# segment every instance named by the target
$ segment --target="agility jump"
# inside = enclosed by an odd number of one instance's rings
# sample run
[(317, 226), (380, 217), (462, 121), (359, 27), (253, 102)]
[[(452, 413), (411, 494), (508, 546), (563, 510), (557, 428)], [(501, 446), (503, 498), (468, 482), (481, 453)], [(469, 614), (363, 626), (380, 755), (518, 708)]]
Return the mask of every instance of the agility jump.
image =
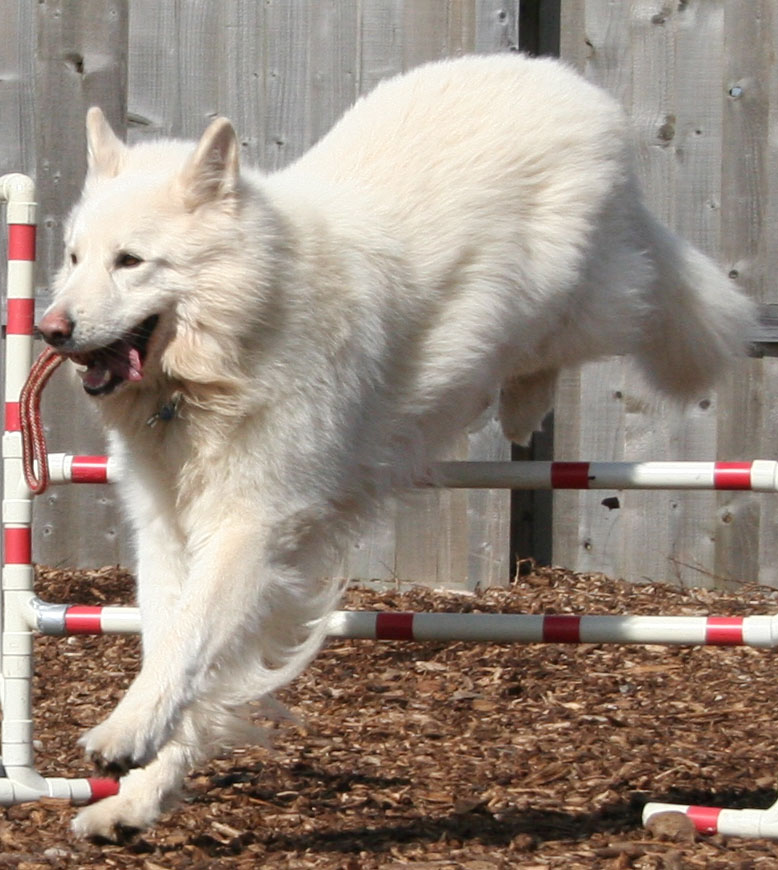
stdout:
[[(4, 550), (0, 636), (3, 717), (1, 734), (0, 805), (12, 805), (48, 797), (67, 799), (76, 804), (91, 803), (118, 792), (120, 783), (108, 778), (43, 778), (34, 768), (31, 693), (34, 635), (115, 634), (139, 632), (139, 611), (131, 607), (92, 607), (44, 602), (35, 597), (32, 557), (32, 505), (34, 492), (50, 484), (113, 482), (116, 474), (108, 457), (39, 453), (44, 443), (39, 422), (23, 408), (36, 412), (36, 397), (29, 398), (29, 375), (33, 367), (36, 206), (33, 181), (21, 174), (0, 176), (0, 200), (6, 202), (8, 233), (4, 406), (2, 525)], [(722, 617), (656, 616), (601, 616), (351, 612), (337, 610), (329, 619), (328, 632), (331, 637), (385, 640), (544, 643), (577, 643), (746, 645), (761, 648), (778, 647), (778, 616)], [(778, 463), (766, 459), (749, 462), (677, 462), (615, 463), (591, 462), (439, 463), (421, 485), (467, 488), (556, 489), (684, 489), (778, 491)], [(657, 812), (685, 812), (700, 833), (753, 837), (778, 837), (778, 802), (770, 808), (736, 810), (649, 802), (644, 809), (644, 822)], [(23, 446), (22, 428), (38, 425), (38, 462)], [(55, 365), (37, 382), (38, 394)]]

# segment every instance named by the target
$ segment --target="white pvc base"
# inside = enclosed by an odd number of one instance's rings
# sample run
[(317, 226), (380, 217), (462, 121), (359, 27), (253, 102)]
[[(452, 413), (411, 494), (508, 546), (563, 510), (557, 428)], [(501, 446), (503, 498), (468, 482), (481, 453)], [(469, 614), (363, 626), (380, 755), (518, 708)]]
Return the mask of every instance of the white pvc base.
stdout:
[(699, 833), (708, 835), (719, 834), (725, 836), (735, 836), (747, 838), (778, 838), (778, 802), (769, 808), (764, 810), (750, 809), (732, 809), (652, 802), (644, 807), (642, 819), (645, 826), (654, 815), (671, 812), (684, 814), (690, 819)]
[(91, 803), (118, 791), (118, 783), (109, 780), (82, 778), (71, 779), (56, 777), (46, 778), (29, 768), (6, 768), (6, 776), (0, 778), (0, 806), (10, 806), (27, 802), (32, 802), (45, 798), (61, 799), (78, 805)]

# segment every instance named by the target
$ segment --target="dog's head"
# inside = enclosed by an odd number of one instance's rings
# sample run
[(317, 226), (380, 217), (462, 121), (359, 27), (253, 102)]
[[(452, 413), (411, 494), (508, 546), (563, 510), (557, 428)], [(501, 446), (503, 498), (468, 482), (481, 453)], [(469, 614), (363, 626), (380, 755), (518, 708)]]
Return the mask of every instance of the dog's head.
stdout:
[(54, 348), (80, 366), (84, 388), (90, 395), (106, 395), (129, 385), (140, 389), (166, 368), (164, 354), (175, 356), (173, 345), (182, 334), (197, 323), (204, 293), (219, 281), (218, 258), (243, 245), (234, 218), (240, 198), (239, 150), (234, 131), (227, 119), (214, 119), (197, 144), (165, 140), (126, 147), (116, 136), (99, 108), (90, 109), (87, 117), (88, 171), (81, 199), (73, 211), (66, 225), (64, 263), (55, 280), (53, 301), (38, 325), (41, 335)]

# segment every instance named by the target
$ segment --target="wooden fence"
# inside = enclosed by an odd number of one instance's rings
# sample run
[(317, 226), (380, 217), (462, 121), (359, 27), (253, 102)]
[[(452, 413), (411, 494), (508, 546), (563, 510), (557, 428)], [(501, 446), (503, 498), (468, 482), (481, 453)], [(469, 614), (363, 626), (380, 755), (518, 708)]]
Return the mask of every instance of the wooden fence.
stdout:
[[(778, 12), (768, 0), (700, 0), (677, 3), (647, 2), (609, 3), (604, 0), (583, 0), (563, 4), (561, 53), (622, 100), (632, 116), (639, 144), (639, 169), (650, 204), (667, 223), (722, 263), (726, 271), (761, 302), (776, 302), (776, 292), (770, 281), (778, 253), (775, 140), (768, 136), (778, 98), (778, 70), (773, 59), (778, 45)], [(640, 579), (667, 579), (692, 586), (746, 580), (778, 585), (778, 556), (774, 499), (746, 493), (716, 494), (632, 493), (622, 498), (620, 510), (610, 512), (593, 494), (560, 494), (554, 505), (555, 558), (564, 564)], [(776, 361), (746, 361), (726, 385), (682, 416), (656, 407), (637, 394), (628, 367), (621, 361), (606, 362), (569, 375), (561, 388), (555, 430), (555, 455), (639, 459), (663, 457), (740, 459), (775, 456)]]
[[(767, 281), (778, 249), (774, 164), (769, 132), (778, 81), (771, 57), (776, 49), (778, 21), (769, 0), (689, 0), (685, 2), (582, 0), (222, 0), (0, 0), (0, 172), (23, 171), (36, 176), (42, 205), (38, 283), (42, 297), (59, 255), (62, 222), (80, 187), (84, 171), (83, 117), (87, 106), (98, 103), (131, 142), (159, 134), (196, 137), (214, 114), (231, 116), (240, 134), (245, 158), (271, 170), (291, 161), (328, 129), (348, 105), (382, 78), (427, 60), (455, 54), (516, 49), (557, 51), (619, 97), (635, 119), (641, 173), (652, 205), (673, 226), (713, 255), (759, 299), (774, 301)], [(615, 510), (601, 505), (602, 493), (516, 496), (511, 539), (511, 498), (504, 492), (423, 493), (392, 509), (386, 521), (355, 544), (341, 570), (351, 577), (407, 580), (457, 587), (507, 582), (513, 556), (542, 555), (568, 567), (694, 585), (743, 579), (778, 585), (778, 540), (771, 521), (772, 496), (628, 492)], [(777, 381), (768, 362), (746, 361), (728, 384), (685, 414), (672, 414), (638, 391), (627, 366), (617, 359), (567, 374), (561, 387), (553, 427), (553, 455), (558, 459), (769, 458)], [(132, 551), (111, 491), (88, 487), (55, 490), (37, 504), (35, 558), (45, 564), (132, 564)], [(53, 450), (101, 451), (103, 443), (79, 390), (61, 379), (43, 404)], [(503, 459), (511, 454), (494, 420), (477, 432), (461, 436), (455, 458)], [(535, 455), (552, 453), (551, 427), (534, 445)]]

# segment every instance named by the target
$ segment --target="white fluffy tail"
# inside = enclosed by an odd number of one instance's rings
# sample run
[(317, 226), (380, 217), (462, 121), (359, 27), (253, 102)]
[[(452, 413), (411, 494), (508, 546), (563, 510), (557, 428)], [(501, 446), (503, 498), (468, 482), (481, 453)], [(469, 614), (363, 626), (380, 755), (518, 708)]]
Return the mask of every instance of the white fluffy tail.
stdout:
[(682, 400), (691, 400), (710, 388), (736, 359), (745, 355), (756, 321), (756, 305), (741, 292), (713, 261), (667, 229), (646, 209), (641, 207), (643, 222), (641, 229), (649, 245), (648, 253), (656, 271), (648, 313), (637, 357), (642, 369), (657, 388)]

